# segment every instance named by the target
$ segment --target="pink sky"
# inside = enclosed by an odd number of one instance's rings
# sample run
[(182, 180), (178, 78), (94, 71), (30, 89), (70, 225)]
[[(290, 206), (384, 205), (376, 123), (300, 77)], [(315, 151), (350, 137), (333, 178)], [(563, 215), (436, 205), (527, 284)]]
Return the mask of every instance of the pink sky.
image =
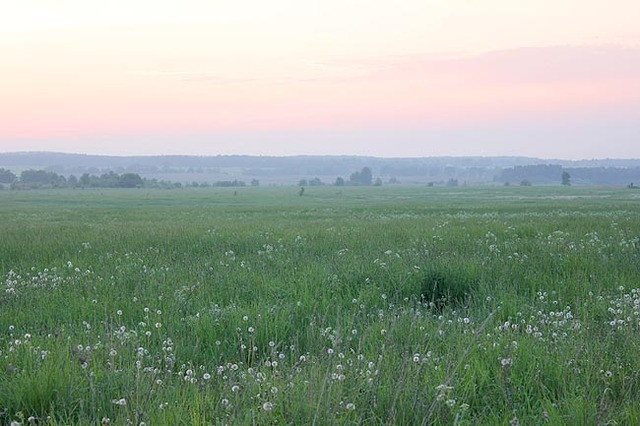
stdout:
[(158, 1), (24, 0), (5, 7), (0, 20), (0, 151), (46, 150), (117, 154), (362, 154), (388, 156), (466, 155), (528, 155), (565, 158), (640, 157), (640, 2), (624, 0), (605, 1), (409, 0), (394, 6), (382, 1), (326, 0), (322, 2), (292, 1)]

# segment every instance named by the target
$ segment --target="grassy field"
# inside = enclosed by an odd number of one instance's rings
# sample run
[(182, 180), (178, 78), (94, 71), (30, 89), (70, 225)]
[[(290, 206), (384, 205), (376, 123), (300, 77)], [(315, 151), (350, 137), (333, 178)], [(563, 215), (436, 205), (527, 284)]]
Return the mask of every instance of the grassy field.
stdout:
[(199, 189), (167, 191), (126, 190), (0, 191), (0, 424), (226, 424), (523, 424), (640, 424), (640, 192), (629, 189), (485, 187), (308, 188), (301, 198), (294, 188)]

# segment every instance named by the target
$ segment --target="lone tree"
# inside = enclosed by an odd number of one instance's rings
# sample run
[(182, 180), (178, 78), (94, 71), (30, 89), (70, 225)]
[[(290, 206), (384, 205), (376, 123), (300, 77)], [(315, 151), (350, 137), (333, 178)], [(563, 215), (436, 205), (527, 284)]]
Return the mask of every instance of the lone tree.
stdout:
[(134, 173), (124, 173), (119, 177), (118, 182), (118, 186), (124, 188), (139, 188), (143, 186), (144, 182), (142, 178), (138, 174)]
[(571, 185), (571, 180), (570, 182), (571, 177), (569, 173), (567, 171), (563, 171), (561, 178), (562, 184), (562, 185), (569, 186)]
[(16, 179), (16, 175), (8, 169), (0, 168), (0, 183), (13, 183)]
[(372, 170), (368, 167), (363, 167), (361, 171), (354, 172), (349, 178), (350, 184), (355, 185), (364, 186), (368, 186), (372, 185), (373, 178), (372, 177)]

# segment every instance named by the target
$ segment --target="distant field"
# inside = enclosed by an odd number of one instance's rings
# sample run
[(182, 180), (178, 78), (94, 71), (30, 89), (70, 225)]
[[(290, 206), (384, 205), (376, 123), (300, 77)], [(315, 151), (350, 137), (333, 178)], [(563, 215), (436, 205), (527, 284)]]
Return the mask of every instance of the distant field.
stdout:
[(640, 190), (562, 187), (478, 187), (436, 188), (400, 187), (310, 187), (299, 197), (297, 187), (160, 190), (92, 190), (0, 191), (0, 424), (176, 424), (491, 424), (640, 424)]

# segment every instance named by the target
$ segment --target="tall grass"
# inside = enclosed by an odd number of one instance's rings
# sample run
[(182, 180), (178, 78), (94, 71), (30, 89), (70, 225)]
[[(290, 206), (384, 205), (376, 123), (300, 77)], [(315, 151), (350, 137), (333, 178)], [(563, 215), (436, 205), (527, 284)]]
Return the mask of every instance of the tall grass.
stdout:
[(638, 369), (640, 297), (640, 206), (632, 191), (574, 188), (312, 188), (299, 198), (295, 188), (223, 190), (146, 191), (142, 190), (0, 192), (0, 274), (0, 423), (49, 424), (338, 424), (595, 424), (640, 422)]

